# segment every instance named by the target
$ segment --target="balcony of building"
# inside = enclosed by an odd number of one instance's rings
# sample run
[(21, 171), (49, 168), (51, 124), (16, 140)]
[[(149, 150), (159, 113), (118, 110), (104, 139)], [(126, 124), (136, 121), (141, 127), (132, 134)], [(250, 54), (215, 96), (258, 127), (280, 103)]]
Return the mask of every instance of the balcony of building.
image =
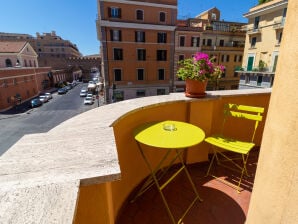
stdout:
[[(130, 202), (131, 197), (144, 179), (149, 175), (149, 171), (142, 159), (133, 136), (133, 130), (141, 124), (152, 121), (173, 120), (184, 121), (199, 126), (207, 136), (219, 129), (218, 123), (222, 117), (223, 104), (228, 102), (261, 106), (268, 108), (271, 93), (271, 89), (258, 90), (210, 91), (204, 99), (185, 98), (184, 93), (174, 93), (169, 95), (141, 98), (119, 102), (94, 109), (77, 116), (61, 124), (47, 133), (36, 134), (24, 136), (0, 158), (0, 180), (1, 186), (0, 193), (1, 223), (24, 223), (29, 222), (44, 223), (130, 223), (153, 223), (168, 223), (168, 217), (157, 191), (153, 188), (137, 199), (134, 203)], [(247, 213), (252, 189), (254, 176), (248, 178), (242, 192), (238, 194), (233, 188), (205, 176), (210, 148), (204, 142), (187, 150), (185, 158), (198, 191), (204, 201), (196, 204), (185, 218), (186, 223), (196, 223), (200, 220), (204, 223), (218, 223), (218, 219), (227, 221), (222, 223), (231, 223), (231, 218), (237, 220), (244, 221)], [(175, 216), (179, 214), (184, 205), (188, 203), (190, 194), (182, 175), (172, 184), (166, 194), (171, 200)], [(266, 118), (266, 113), (256, 137), (256, 146), (260, 146)], [(149, 150), (150, 159), (155, 163), (161, 154), (158, 150)], [(250, 163), (253, 173), (256, 167), (258, 150), (257, 147)], [(235, 174), (230, 173), (229, 179)], [(229, 217), (225, 216), (229, 211)]]

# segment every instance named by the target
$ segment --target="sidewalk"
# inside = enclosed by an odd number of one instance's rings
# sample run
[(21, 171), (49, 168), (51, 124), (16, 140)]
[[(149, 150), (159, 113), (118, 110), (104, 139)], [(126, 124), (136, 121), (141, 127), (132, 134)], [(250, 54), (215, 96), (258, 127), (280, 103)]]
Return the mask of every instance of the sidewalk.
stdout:
[[(33, 109), (30, 106), (30, 101), (34, 98), (36, 98), (39, 94), (35, 96), (29, 99), (28, 99), (20, 104), (13, 107), (4, 111), (0, 112), (0, 120), (20, 116), (25, 113), (31, 113), (29, 112)], [(41, 92), (48, 92), (53, 93), (57, 91), (57, 88), (52, 88)]]

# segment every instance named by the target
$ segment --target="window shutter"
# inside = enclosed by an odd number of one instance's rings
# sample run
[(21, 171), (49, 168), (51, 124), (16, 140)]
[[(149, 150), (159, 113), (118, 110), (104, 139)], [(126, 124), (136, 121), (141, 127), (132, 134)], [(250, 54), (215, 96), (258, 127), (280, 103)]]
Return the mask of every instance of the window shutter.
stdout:
[(114, 40), (113, 35), (113, 30), (110, 30), (111, 41), (113, 41)]
[(119, 18), (121, 18), (121, 8), (119, 8)]
[(119, 41), (122, 41), (122, 32), (123, 31), (119, 30)]
[(111, 17), (111, 7), (108, 7), (108, 17)]

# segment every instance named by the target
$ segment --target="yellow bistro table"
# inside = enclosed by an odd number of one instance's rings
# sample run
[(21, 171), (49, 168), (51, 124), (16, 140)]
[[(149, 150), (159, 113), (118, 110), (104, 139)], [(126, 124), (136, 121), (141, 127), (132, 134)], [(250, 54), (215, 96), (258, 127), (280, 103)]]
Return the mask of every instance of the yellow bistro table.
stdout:
[[(136, 128), (134, 132), (134, 136), (141, 154), (151, 173), (151, 175), (144, 184), (137, 194), (135, 198), (142, 194), (153, 185), (156, 185), (161, 196), (170, 218), (173, 223), (180, 223), (187, 213), (197, 200), (201, 200), (194, 184), (183, 160), (183, 153), (187, 148), (198, 144), (204, 140), (206, 134), (197, 126), (184, 122), (168, 120), (169, 121), (146, 123)], [(189, 181), (196, 196), (184, 213), (180, 219), (176, 222), (174, 217), (169, 207), (168, 203), (162, 190), (183, 170), (184, 170)], [(152, 167), (142, 147), (142, 144), (157, 148), (165, 151), (163, 157), (155, 168)], [(181, 166), (171, 177), (162, 184), (160, 182), (161, 179), (177, 159), (180, 162)], [(175, 152), (175, 156), (169, 161), (171, 162), (163, 169), (162, 165), (173, 151)]]

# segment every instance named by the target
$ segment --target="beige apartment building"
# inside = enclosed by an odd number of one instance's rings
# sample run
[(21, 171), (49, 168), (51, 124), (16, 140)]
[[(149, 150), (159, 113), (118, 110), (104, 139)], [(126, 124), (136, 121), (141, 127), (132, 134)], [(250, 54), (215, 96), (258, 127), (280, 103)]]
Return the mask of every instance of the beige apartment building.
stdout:
[(39, 67), (38, 64), (37, 54), (32, 47), (29, 42), (25, 41), (0, 41), (0, 68), (22, 67)]
[[(235, 70), (242, 65), (245, 37), (245, 32), (240, 28), (246, 24), (237, 22), (229, 22), (220, 20), (220, 11), (215, 7), (200, 13), (197, 17), (178, 21), (175, 35), (175, 57), (174, 70), (176, 74), (178, 67), (178, 61), (183, 59), (192, 57), (198, 51), (207, 53), (211, 57), (215, 57), (214, 63), (224, 65), (226, 69), (221, 79), (216, 83), (208, 83), (207, 89), (211, 90), (220, 89), (238, 89), (239, 78)], [(175, 81), (175, 91), (185, 91), (185, 82), (180, 80), (176, 76)]]
[(177, 0), (137, 0), (133, 1), (121, 0), (98, 0), (98, 15), (97, 26), (98, 38), (101, 42), (101, 47), (100, 52), (102, 59), (102, 73), (104, 77), (105, 94), (105, 98), (107, 102), (117, 101), (139, 97), (167, 94), (172, 91), (174, 79), (174, 74), (173, 70), (174, 66), (174, 42), (177, 12)]
[(77, 47), (77, 46), (68, 40), (64, 40), (59, 36), (57, 36), (55, 30), (50, 33), (45, 33), (41, 34), (36, 32), (36, 37), (26, 34), (9, 33), (5, 33), (1, 32), (0, 35), (0, 41), (6, 41), (4, 40), (15, 41), (28, 41), (34, 49), (38, 56), (38, 63), (40, 67), (51, 67), (54, 69), (63, 69), (68, 67), (67, 63), (65, 59), (71, 57), (80, 57), (82, 56)]
[(244, 14), (244, 17), (248, 18), (248, 24), (245, 28), (246, 32), (246, 37), (243, 61), (242, 68), (239, 72), (240, 76), (240, 84), (239, 88), (267, 88), (273, 85), (275, 71), (278, 59), (280, 46), (282, 42), (283, 29), (286, 19), (288, 0), (274, 0), (251, 8), (248, 12)]

